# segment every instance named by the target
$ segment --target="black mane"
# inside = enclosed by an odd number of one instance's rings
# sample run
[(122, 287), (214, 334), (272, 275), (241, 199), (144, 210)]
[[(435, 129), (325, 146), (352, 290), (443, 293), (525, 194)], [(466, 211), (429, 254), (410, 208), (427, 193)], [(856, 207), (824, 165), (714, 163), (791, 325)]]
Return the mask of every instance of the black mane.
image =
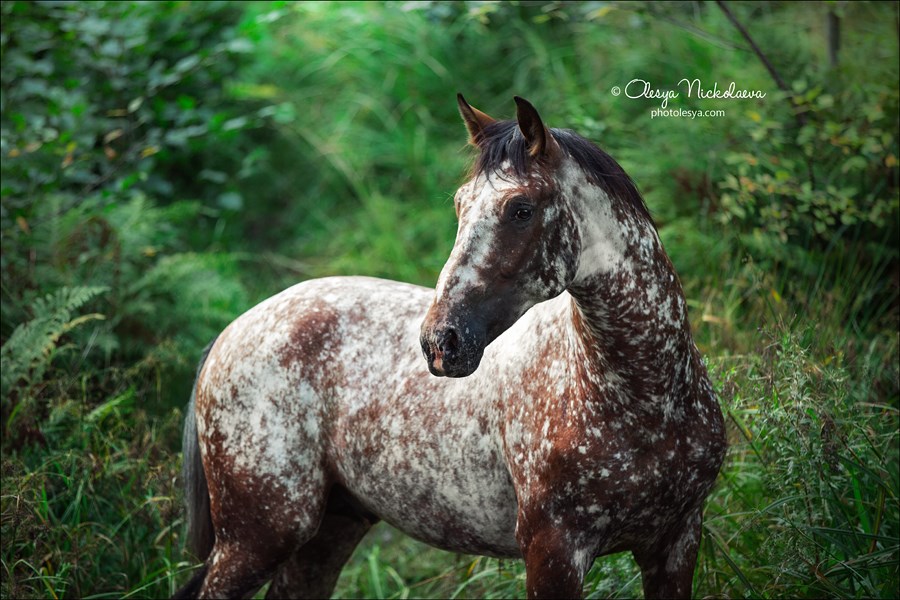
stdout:
[[(616, 161), (593, 143), (570, 130), (558, 129), (553, 128), (550, 132), (565, 154), (571, 157), (585, 173), (591, 181), (603, 189), (610, 197), (627, 203), (632, 209), (652, 222), (652, 218), (634, 182)], [(506, 160), (516, 176), (523, 177), (527, 175), (531, 160), (529, 156), (526, 141), (515, 120), (493, 122), (485, 128), (477, 140), (481, 151), (474, 166), (474, 175), (484, 174), (500, 170)]]

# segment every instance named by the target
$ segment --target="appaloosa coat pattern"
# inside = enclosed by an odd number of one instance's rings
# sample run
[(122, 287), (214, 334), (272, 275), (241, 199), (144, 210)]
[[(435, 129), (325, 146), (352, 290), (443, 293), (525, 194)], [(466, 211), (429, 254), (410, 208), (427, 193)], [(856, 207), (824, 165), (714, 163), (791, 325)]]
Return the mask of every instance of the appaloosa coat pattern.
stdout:
[(546, 128), (533, 105), (517, 97), (517, 120), (496, 121), (459, 98), (459, 107), (478, 155), (472, 175), (454, 196), (459, 225), (455, 245), (434, 289), (363, 277), (336, 277), (303, 282), (261, 303), (234, 321), (214, 342), (198, 374), (185, 432), (185, 467), (194, 551), (207, 562), (177, 596), (244, 597), (272, 578), (269, 597), (328, 597), (347, 558), (370, 526), (380, 519), (433, 546), (458, 552), (525, 559), (528, 597), (580, 597), (585, 574), (596, 556), (630, 549), (641, 568), (646, 597), (689, 597), (701, 531), (702, 507), (722, 464), (725, 448), (723, 417), (690, 330), (682, 287), (635, 185), (609, 155), (570, 131)]

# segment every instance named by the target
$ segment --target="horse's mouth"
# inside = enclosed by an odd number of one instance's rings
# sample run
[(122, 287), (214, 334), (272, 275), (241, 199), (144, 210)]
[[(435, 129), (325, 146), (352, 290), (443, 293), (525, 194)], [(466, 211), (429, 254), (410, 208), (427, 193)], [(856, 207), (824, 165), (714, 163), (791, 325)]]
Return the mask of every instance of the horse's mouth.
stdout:
[(430, 372), (433, 376), (457, 378), (467, 377), (476, 371), (480, 363), (483, 352), (461, 351), (448, 352), (442, 349), (435, 343), (427, 337), (423, 336), (421, 343), (424, 356)]
[(442, 359), (438, 358), (429, 364), (429, 370), (431, 374), (438, 377), (461, 378), (471, 376), (477, 369), (477, 363), (473, 366), (465, 365), (444, 365)]

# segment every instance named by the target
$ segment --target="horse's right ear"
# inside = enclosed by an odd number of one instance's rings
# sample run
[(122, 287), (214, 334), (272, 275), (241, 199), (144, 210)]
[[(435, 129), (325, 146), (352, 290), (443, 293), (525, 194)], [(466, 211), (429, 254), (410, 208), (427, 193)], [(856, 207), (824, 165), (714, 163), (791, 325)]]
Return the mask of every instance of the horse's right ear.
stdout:
[(457, 96), (459, 111), (463, 119), (469, 134), (469, 143), (475, 146), (480, 146), (483, 138), (483, 132), (486, 127), (496, 121), (493, 118), (468, 104), (460, 92)]

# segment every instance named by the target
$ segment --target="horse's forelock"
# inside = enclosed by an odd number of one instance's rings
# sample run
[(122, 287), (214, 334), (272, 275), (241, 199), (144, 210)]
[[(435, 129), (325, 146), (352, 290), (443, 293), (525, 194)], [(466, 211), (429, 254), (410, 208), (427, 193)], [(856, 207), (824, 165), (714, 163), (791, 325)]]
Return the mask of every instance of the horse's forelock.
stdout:
[[(640, 215), (652, 223), (652, 218), (641, 195), (632, 179), (614, 159), (594, 144), (571, 130), (550, 128), (551, 134), (565, 154), (575, 161), (591, 182), (597, 185), (610, 197), (625, 203)], [(520, 178), (528, 177), (535, 165), (528, 152), (528, 143), (514, 120), (494, 121), (484, 129), (478, 145), (480, 152), (473, 166), (472, 177), (497, 173)]]

